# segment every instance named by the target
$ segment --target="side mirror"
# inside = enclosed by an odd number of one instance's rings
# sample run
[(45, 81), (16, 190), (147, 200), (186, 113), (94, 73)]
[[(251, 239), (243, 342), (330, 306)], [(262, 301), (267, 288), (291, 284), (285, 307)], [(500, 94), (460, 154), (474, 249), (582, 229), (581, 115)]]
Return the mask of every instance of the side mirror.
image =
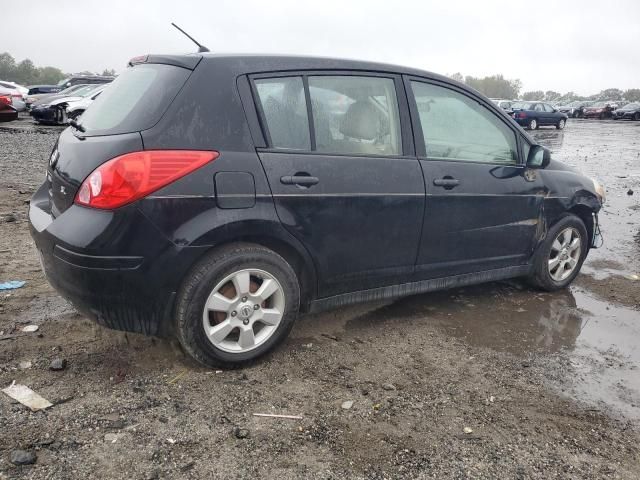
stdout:
[(544, 168), (549, 165), (551, 159), (549, 150), (541, 145), (535, 145), (530, 148), (526, 164), (530, 168)]

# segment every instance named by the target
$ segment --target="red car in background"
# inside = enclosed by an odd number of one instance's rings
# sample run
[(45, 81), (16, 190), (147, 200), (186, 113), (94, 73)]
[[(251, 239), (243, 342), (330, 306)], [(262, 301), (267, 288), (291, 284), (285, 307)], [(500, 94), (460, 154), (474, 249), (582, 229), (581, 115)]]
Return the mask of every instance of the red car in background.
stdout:
[(583, 113), (583, 118), (600, 118), (598, 119), (612, 118), (614, 110), (619, 106), (613, 102), (599, 101), (590, 106), (584, 108)]
[(10, 90), (0, 89), (0, 122), (6, 122), (18, 119), (18, 114), (17, 109), (13, 108), (12, 101), (12, 94)]

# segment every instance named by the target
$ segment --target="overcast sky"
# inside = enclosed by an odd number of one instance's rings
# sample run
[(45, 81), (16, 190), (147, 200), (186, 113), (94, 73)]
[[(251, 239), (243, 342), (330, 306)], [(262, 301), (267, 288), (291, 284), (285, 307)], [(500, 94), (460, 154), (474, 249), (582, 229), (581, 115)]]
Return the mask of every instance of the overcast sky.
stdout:
[(126, 0), (32, 0), (12, 3), (9, 16), (0, 30), (0, 51), (7, 51), (19, 61), (29, 57), (37, 66), (54, 65), (66, 72), (95, 71), (111, 68), (121, 71), (129, 58), (146, 53), (173, 53), (194, 51), (194, 45), (169, 25), (174, 21), (215, 52), (289, 53), (366, 59), (411, 66), (444, 74), (460, 72), (464, 75), (483, 76), (498, 73), (523, 80), (524, 90), (574, 91), (585, 96), (609, 87), (640, 88), (640, 0), (533, 0), (452, 0), (432, 1), (372, 0), (264, 1)]

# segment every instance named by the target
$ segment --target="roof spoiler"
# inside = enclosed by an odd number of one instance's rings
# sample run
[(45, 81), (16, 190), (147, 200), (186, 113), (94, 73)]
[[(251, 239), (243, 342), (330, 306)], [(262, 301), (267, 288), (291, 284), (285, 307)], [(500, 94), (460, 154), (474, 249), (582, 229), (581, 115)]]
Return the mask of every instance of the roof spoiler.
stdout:
[(160, 64), (171, 65), (192, 70), (194, 70), (202, 58), (202, 56), (198, 54), (174, 55), (148, 54), (131, 58), (128, 63), (129, 67), (140, 64), (148, 63), (151, 64)]

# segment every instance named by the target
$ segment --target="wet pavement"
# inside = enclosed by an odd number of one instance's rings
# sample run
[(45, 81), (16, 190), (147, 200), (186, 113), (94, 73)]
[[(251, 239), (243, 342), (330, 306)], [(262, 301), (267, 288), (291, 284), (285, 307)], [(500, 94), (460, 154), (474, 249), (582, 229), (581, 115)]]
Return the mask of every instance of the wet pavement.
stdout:
[[(39, 183), (59, 128), (34, 126), (25, 120), (0, 126), (0, 213), (15, 213), (15, 222), (0, 224), (0, 276), (27, 280), (27, 286), (0, 297), (0, 336), (17, 332), (25, 323), (39, 324), (38, 334), (0, 342), (0, 388), (17, 379), (54, 402), (65, 400), (45, 413), (33, 414), (0, 396), (0, 479), (9, 478), (217, 478), (232, 465), (241, 479), (275, 475), (279, 478), (635, 478), (640, 470), (640, 438), (634, 431), (640, 427), (640, 279), (640, 188), (640, 122), (571, 120), (564, 131), (543, 128), (531, 134), (558, 158), (604, 183), (609, 198), (600, 217), (605, 244), (590, 254), (577, 281), (568, 290), (552, 293), (536, 292), (520, 281), (499, 282), (414, 296), (387, 303), (367, 303), (300, 318), (286, 343), (272, 355), (242, 371), (209, 372), (191, 364), (172, 343), (103, 329), (82, 318), (50, 288), (42, 276), (27, 230), (26, 200)], [(38, 465), (16, 469), (4, 457), (15, 447), (38, 449)], [(292, 424), (251, 419), (252, 412), (304, 414), (304, 421)], [(64, 372), (49, 372), (50, 359), (62, 355), (70, 364)], [(238, 439), (233, 432), (238, 425), (250, 431), (248, 439)], [(104, 442), (106, 432), (117, 432), (117, 443)], [(103, 418), (115, 418), (127, 427), (113, 427)], [(355, 401), (351, 411), (339, 407), (345, 399)], [(33, 363), (29, 370), (18, 366), (24, 360)], [(462, 434), (465, 426), (473, 426), (473, 435)]]

